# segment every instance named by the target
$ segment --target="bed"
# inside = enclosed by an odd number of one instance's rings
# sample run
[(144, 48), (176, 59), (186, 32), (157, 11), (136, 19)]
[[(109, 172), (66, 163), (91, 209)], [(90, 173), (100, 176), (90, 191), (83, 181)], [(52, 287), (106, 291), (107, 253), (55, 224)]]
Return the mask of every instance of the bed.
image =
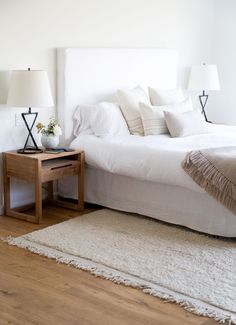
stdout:
[[(142, 214), (160, 220), (188, 227), (192, 229), (211, 234), (229, 237), (236, 237), (236, 216), (224, 207), (197, 185), (181, 168), (181, 162), (189, 150), (214, 146), (233, 146), (236, 139), (234, 128), (229, 128), (222, 126), (212, 126), (211, 134), (172, 139), (168, 136), (149, 136), (145, 137), (135, 136), (118, 137), (107, 139), (100, 139), (92, 135), (73, 137), (73, 114), (78, 104), (93, 104), (100, 101), (115, 101), (114, 96), (117, 89), (141, 84), (170, 89), (175, 87), (177, 71), (177, 53), (173, 50), (149, 49), (111, 49), (67, 48), (58, 50), (58, 116), (64, 132), (62, 141), (64, 145), (84, 149), (86, 154), (85, 201), (124, 211)], [(59, 195), (68, 198), (75, 198), (76, 187), (73, 178), (65, 180), (59, 184)]]

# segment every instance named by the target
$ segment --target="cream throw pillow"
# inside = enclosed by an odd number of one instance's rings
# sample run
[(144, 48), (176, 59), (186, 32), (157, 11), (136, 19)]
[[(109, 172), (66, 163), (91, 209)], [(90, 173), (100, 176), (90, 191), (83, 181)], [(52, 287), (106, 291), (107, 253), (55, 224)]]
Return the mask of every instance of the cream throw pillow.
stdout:
[(150, 135), (167, 134), (169, 133), (164, 117), (163, 111), (159, 109), (155, 106), (151, 106), (143, 103), (140, 103), (140, 111), (143, 125), (144, 131), (145, 136)]
[(193, 108), (192, 103), (190, 98), (187, 98), (186, 100), (181, 103), (169, 105), (155, 106), (148, 105), (144, 103), (140, 103), (140, 112), (142, 120), (144, 131), (145, 136), (150, 135), (167, 134), (169, 133), (165, 120), (164, 115), (164, 111), (169, 111), (171, 112), (180, 113), (193, 110)]
[(143, 127), (140, 113), (139, 108), (139, 102), (142, 102), (146, 104), (150, 104), (150, 102), (148, 96), (144, 90), (139, 86), (137, 86), (137, 87), (133, 89), (129, 89), (119, 90), (117, 92), (117, 96), (120, 107), (124, 117), (127, 123), (130, 133), (136, 135), (144, 135), (144, 131)]
[(185, 98), (181, 89), (173, 89), (169, 90), (155, 89), (151, 87), (148, 88), (150, 100), (152, 105), (158, 106), (163, 105), (167, 105), (177, 103), (179, 103), (185, 100)]
[(182, 113), (177, 113), (177, 114), (172, 112), (164, 111), (165, 119), (167, 126), (172, 137), (185, 137), (187, 136), (208, 133), (207, 124), (204, 119), (199, 110), (194, 110)]

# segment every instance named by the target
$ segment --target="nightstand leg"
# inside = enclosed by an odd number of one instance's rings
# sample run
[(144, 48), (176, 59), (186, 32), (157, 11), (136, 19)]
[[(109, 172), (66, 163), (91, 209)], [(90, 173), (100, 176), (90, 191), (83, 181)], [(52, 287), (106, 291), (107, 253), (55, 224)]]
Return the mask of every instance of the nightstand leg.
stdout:
[(4, 214), (7, 215), (7, 213), (10, 208), (10, 179), (7, 175), (6, 164), (6, 158), (4, 154), (3, 155), (3, 164), (4, 188)]
[(36, 223), (40, 223), (42, 218), (42, 190), (41, 183), (40, 181), (36, 181), (35, 184), (35, 221)]
[(80, 159), (80, 172), (78, 176), (78, 208), (79, 210), (83, 210), (84, 208), (84, 152), (83, 152), (79, 155)]
[(35, 222), (37, 223), (41, 223), (42, 217), (42, 193), (41, 174), (41, 163), (40, 161), (36, 161), (36, 168), (35, 187)]

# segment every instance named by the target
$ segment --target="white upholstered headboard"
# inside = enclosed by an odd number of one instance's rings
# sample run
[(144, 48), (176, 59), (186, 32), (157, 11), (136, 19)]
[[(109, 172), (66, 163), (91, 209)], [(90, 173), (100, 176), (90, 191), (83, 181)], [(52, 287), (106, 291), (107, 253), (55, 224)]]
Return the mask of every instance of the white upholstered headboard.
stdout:
[(78, 104), (93, 104), (102, 101), (115, 101), (115, 94), (118, 88), (134, 87), (139, 84), (146, 86), (151, 86), (159, 88), (170, 89), (176, 87), (177, 59), (177, 54), (175, 50), (161, 49), (144, 49), (88, 48), (62, 48), (57, 50), (57, 90), (58, 118), (63, 129), (62, 144), (67, 146), (72, 139), (73, 123), (73, 114)]

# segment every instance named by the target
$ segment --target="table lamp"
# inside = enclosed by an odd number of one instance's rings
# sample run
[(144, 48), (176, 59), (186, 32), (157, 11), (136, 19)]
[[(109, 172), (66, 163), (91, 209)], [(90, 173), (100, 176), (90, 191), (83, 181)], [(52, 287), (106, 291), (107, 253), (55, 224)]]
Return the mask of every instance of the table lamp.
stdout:
[(202, 64), (202, 65), (192, 67), (190, 73), (188, 85), (188, 90), (203, 90), (202, 95), (199, 96), (199, 100), (201, 105), (202, 111), (204, 115), (206, 122), (209, 122), (206, 113), (205, 108), (208, 100), (208, 96), (205, 91), (208, 90), (218, 90), (220, 89), (220, 85), (219, 81), (217, 68), (216, 65), (211, 64), (211, 65)]
[[(28, 135), (26, 139), (25, 144), (23, 148), (18, 150), (19, 153), (26, 154), (31, 154), (43, 152), (37, 145), (32, 133), (32, 130), (38, 115), (38, 112), (32, 112), (31, 108), (34, 107), (42, 108), (43, 107), (49, 107), (53, 106), (53, 101), (50, 88), (47, 72), (42, 70), (32, 70), (31, 71), (29, 67), (28, 70), (23, 70), (13, 71), (11, 77), (10, 84), (7, 101), (7, 106), (18, 107), (28, 107), (28, 112), (21, 114), (25, 124), (28, 131)], [(31, 125), (28, 124), (27, 119), (29, 115), (34, 116), (33, 121)], [(29, 145), (30, 138), (32, 141), (32, 145)]]

